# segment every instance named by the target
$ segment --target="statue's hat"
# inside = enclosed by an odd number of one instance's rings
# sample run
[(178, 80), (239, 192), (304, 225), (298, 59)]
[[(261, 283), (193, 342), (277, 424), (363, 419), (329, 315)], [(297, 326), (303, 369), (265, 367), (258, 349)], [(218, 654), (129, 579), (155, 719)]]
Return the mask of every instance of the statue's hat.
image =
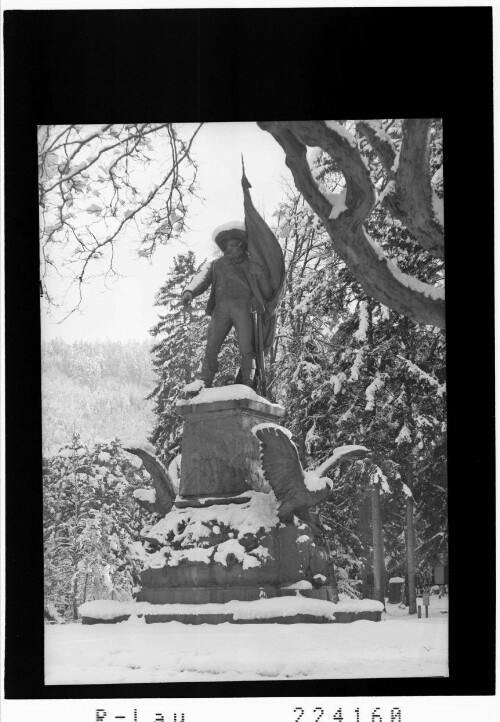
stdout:
[(212, 234), (212, 239), (224, 253), (226, 245), (229, 240), (238, 240), (244, 243), (245, 249), (247, 251), (247, 235), (244, 222), (239, 221), (233, 221), (217, 227)]

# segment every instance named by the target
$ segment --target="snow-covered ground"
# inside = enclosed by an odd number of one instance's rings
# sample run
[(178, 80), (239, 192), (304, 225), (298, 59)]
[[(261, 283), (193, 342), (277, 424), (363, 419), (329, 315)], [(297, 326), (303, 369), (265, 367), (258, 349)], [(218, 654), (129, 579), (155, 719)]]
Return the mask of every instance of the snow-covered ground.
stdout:
[(49, 625), (45, 627), (45, 684), (97, 684), (122, 683), (228, 681), (279, 679), (301, 679), (448, 676), (448, 599), (432, 596), (428, 619), (408, 615), (408, 610), (389, 604), (381, 622), (359, 621), (349, 624), (255, 624), (185, 625), (176, 622), (148, 624), (136, 617), (121, 623), (86, 626), (81, 624)]

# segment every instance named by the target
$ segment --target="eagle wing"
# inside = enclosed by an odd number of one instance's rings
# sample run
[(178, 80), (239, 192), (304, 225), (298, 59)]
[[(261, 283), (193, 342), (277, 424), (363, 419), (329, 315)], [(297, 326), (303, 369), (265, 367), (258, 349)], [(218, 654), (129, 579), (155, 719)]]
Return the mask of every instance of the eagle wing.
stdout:
[(307, 491), (304, 482), (304, 474), (295, 444), (291, 441), (289, 433), (285, 428), (270, 424), (262, 424), (253, 428), (253, 432), (260, 442), (261, 452), (261, 460), (264, 476), (271, 486), (280, 504), (280, 519), (285, 511), (285, 517), (295, 509), (302, 506), (304, 502), (304, 495)]
[(346, 459), (362, 459), (371, 453), (369, 449), (363, 446), (357, 445), (345, 445), (336, 448), (331, 456), (318, 467), (315, 469), (315, 473), (319, 476), (321, 476), (332, 466), (336, 463)]
[(124, 450), (137, 456), (142, 460), (144, 466), (150, 475), (152, 479), (156, 493), (158, 513), (166, 514), (172, 508), (176, 495), (175, 488), (168, 472), (159, 459), (152, 453), (144, 448), (135, 446), (123, 446)]

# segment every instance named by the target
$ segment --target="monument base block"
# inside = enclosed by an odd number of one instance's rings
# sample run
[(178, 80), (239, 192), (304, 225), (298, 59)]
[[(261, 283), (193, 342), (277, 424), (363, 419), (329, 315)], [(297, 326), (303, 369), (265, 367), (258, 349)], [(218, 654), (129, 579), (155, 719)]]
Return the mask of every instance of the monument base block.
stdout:
[(380, 621), (383, 607), (380, 602), (372, 600), (351, 600), (335, 603), (328, 601), (304, 597), (301, 593), (292, 597), (264, 598), (248, 602), (234, 600), (225, 604), (211, 603), (197, 605), (181, 604), (151, 604), (147, 602), (122, 602), (107, 600), (88, 602), (80, 607), (82, 624), (113, 623), (124, 622), (131, 618), (144, 620), (147, 624), (158, 623), (179, 622), (187, 624), (218, 624), (222, 623), (255, 624), (336, 623), (349, 623), (360, 620)]
[(260, 451), (258, 442), (251, 432), (253, 426), (267, 422), (277, 423), (284, 416), (284, 408), (259, 396), (246, 386), (236, 384), (230, 387), (206, 389), (189, 401), (178, 401), (177, 411), (184, 419), (183, 430), (181, 476), (179, 494), (183, 501), (196, 500), (202, 497), (237, 496), (250, 489), (267, 492), (270, 488), (263, 476), (260, 463)]
[(279, 503), (263, 474), (258, 440), (252, 432), (256, 427), (277, 426), (284, 413), (283, 408), (260, 397), (245, 386), (236, 385), (228, 389), (207, 389), (188, 402), (178, 402), (177, 410), (184, 418), (183, 447), (179, 493), (172, 509), (147, 531), (148, 546), (141, 576), (141, 588), (134, 602), (103, 600), (83, 604), (79, 609), (83, 624), (114, 623), (138, 617), (148, 624), (174, 621), (190, 624), (349, 623), (360, 619), (380, 621), (383, 604), (372, 600), (346, 600), (339, 602), (328, 547), (318, 535), (314, 524), (295, 518), (289, 523), (283, 523), (278, 516)]

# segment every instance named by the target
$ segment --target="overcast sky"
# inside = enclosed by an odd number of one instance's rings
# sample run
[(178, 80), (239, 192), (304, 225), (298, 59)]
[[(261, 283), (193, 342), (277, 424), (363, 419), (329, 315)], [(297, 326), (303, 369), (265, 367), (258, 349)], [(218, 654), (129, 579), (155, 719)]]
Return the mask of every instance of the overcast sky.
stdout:
[(244, 156), (246, 173), (252, 185), (252, 198), (255, 206), (268, 222), (284, 192), (285, 181), (291, 182), (291, 175), (285, 164), (283, 151), (273, 138), (254, 123), (210, 123), (202, 127), (193, 145), (193, 155), (198, 163), (199, 194), (205, 199), (203, 203), (194, 201), (188, 223), (191, 229), (183, 238), (184, 243), (161, 248), (156, 252), (151, 263), (145, 259), (137, 258), (132, 246), (122, 245), (118, 258), (118, 270), (126, 276), (115, 283), (110, 290), (104, 291), (98, 284), (85, 287), (83, 309), (72, 314), (64, 323), (55, 323), (48, 316), (42, 303), (42, 340), (59, 337), (68, 341), (102, 339), (149, 339), (148, 329), (156, 323), (157, 311), (153, 305), (154, 296), (165, 280), (176, 254), (191, 248), (199, 261), (216, 255), (217, 249), (210, 238), (215, 227), (232, 220), (243, 221), (243, 196), (241, 186), (241, 152)]

